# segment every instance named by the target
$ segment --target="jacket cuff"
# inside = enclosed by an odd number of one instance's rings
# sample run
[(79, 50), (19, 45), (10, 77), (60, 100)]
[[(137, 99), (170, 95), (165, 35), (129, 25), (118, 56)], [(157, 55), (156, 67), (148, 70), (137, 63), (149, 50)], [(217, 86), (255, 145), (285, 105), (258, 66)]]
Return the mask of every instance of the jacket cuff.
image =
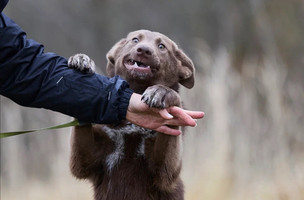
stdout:
[[(129, 105), (130, 98), (133, 93), (132, 89), (129, 88), (129, 84), (123, 79), (119, 76), (118, 75), (108, 79), (113, 83), (109, 85), (111, 86), (107, 89), (107, 103), (103, 104), (107, 107), (104, 107), (100, 117), (96, 120), (99, 123), (105, 124), (109, 124), (118, 123), (126, 119), (127, 110)], [(104, 93), (104, 91), (101, 92)]]
[(127, 119), (126, 118), (127, 110), (128, 108), (130, 99), (132, 94), (133, 94), (133, 90), (129, 89), (131, 88), (127, 88), (124, 90), (124, 94), (121, 97), (119, 106), (118, 107), (118, 117), (119, 121)]

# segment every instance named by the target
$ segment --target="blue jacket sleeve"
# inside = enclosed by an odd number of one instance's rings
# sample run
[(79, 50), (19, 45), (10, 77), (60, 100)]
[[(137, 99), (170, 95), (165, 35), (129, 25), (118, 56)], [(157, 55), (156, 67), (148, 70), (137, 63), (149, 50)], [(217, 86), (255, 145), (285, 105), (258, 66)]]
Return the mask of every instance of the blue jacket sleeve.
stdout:
[(63, 113), (74, 117), (84, 122), (103, 123), (115, 123), (121, 120), (125, 119), (126, 113), (130, 98), (133, 92), (125, 81), (118, 76), (110, 78), (97, 74), (83, 74), (67, 67), (67, 60), (64, 58), (52, 53), (44, 53), (44, 46), (32, 40), (26, 38), (26, 33), (16, 24), (12, 20), (2, 13), (0, 17), (3, 25), (0, 29), (0, 94), (9, 98), (21, 105), (31, 107), (44, 108)]

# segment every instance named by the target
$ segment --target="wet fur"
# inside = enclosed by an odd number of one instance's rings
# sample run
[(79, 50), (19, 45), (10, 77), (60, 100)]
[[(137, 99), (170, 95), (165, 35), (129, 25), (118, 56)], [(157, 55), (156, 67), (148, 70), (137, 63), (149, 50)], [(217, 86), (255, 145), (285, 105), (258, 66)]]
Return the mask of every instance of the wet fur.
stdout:
[[(70, 163), (70, 169), (74, 176), (81, 179), (89, 179), (93, 184), (95, 200), (144, 200), (149, 199), (162, 200), (179, 200), (184, 199), (184, 190), (180, 174), (182, 163), (182, 136), (170, 136), (139, 127), (126, 121), (116, 125), (97, 125), (77, 126), (72, 131), (72, 147)], [(109, 76), (119, 75), (126, 79), (135, 92), (143, 94), (143, 101), (152, 107), (163, 108), (176, 105), (181, 107), (181, 102), (178, 92), (179, 83), (188, 88), (192, 87), (194, 83), (194, 67), (191, 60), (182, 52), (172, 40), (162, 34), (145, 30), (140, 30), (131, 33), (125, 38), (116, 43), (107, 55), (107, 72)], [(84, 63), (94, 63), (90, 58), (83, 54), (77, 54), (69, 59), (69, 66), (85, 72), (91, 73), (95, 70), (81, 63), (81, 59)], [(132, 63), (133, 59), (151, 67), (151, 73), (142, 73), (141, 69), (127, 69), (125, 63)], [(159, 48), (163, 45), (165, 49)]]

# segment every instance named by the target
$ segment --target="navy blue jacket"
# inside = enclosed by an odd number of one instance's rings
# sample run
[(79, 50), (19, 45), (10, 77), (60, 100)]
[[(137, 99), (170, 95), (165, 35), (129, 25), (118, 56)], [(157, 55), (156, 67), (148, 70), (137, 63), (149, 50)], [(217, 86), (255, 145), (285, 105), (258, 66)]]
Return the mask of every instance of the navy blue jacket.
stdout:
[[(97, 74), (88, 75), (68, 68), (66, 58), (57, 55), (53, 53), (44, 53), (44, 46), (34, 41), (26, 38), (26, 33), (15, 23), (9, 18), (5, 14), (1, 13), (0, 17), (0, 94), (9, 98), (19, 104), (24, 106), (40, 108), (44, 108), (63, 113), (74, 117), (84, 122), (103, 123), (115, 123), (125, 119), (126, 113), (130, 98), (133, 92), (125, 81), (118, 76), (110, 78)], [(0, 0), (0, 13), (2, 11), (8, 0)]]

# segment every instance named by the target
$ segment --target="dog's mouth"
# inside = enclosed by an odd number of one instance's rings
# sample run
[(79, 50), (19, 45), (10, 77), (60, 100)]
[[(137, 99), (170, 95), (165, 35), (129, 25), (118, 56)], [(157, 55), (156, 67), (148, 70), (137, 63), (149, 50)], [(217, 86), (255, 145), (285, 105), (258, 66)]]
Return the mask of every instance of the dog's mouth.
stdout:
[(124, 62), (125, 67), (129, 70), (142, 73), (146, 73), (148, 74), (152, 73), (150, 65), (148, 65), (140, 61), (135, 60), (131, 59), (129, 59)]

